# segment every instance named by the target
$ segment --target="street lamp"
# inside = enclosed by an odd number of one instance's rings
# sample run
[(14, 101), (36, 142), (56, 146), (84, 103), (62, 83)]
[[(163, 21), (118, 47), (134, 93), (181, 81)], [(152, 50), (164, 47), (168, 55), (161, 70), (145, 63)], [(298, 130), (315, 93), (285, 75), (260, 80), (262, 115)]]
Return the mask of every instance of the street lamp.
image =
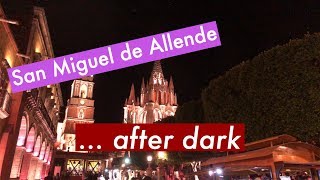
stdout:
[(157, 170), (158, 176), (158, 180), (162, 179), (159, 177), (164, 176), (165, 176), (164, 164), (167, 159), (167, 153), (164, 151), (158, 151), (157, 155), (158, 161), (159, 159)]
[(212, 170), (209, 170), (209, 176), (212, 176), (214, 173)]
[(125, 158), (125, 162), (124, 160), (125, 164), (129, 164), (130, 163), (130, 159), (129, 158)]
[(162, 160), (166, 160), (167, 159), (167, 155), (166, 152), (162, 151), (159, 151), (158, 154), (158, 159)]
[(148, 166), (147, 171), (147, 176), (151, 177), (152, 175), (151, 176), (152, 172), (151, 166), (152, 156), (150, 155), (148, 156), (147, 157)]
[(220, 175), (219, 176), (223, 174), (223, 170), (219, 168), (218, 167), (215, 171), (209, 170), (208, 174), (209, 172), (209, 176), (213, 176), (214, 179), (216, 179), (216, 175)]
[(217, 170), (216, 168), (216, 172), (219, 176), (220, 175), (223, 173), (222, 169), (218, 168)]

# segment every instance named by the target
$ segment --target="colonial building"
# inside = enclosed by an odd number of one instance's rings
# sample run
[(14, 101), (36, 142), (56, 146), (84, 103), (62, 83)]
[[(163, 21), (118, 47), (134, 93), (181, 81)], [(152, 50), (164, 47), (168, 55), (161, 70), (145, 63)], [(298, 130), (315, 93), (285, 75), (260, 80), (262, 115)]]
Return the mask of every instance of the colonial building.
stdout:
[(56, 138), (56, 130), (59, 119), (59, 115), (60, 107), (63, 103), (59, 84), (50, 85), (46, 87), (37, 88), (25, 92), (21, 92), (12, 94), (6, 70), (7, 68), (44, 60), (54, 57), (51, 40), (44, 9), (34, 6), (35, 2), (31, 1), (3, 0), (0, 5), (0, 70), (1, 68), (0, 112), (0, 179), (42, 179), (48, 174), (54, 151), (54, 145)]
[(57, 146), (58, 151), (56, 152), (55, 171), (54, 173), (61, 173), (65, 172), (73, 176), (82, 176), (89, 172), (98, 173), (104, 172), (106, 168), (110, 167), (113, 159), (114, 158), (118, 157), (118, 155), (112, 153), (98, 152), (76, 151), (76, 124), (89, 124), (94, 123), (94, 109), (93, 90), (94, 86), (93, 77), (90, 76), (79, 79), (73, 81), (71, 89), (71, 95), (68, 101), (63, 122), (59, 123), (57, 131)]
[(169, 116), (174, 116), (177, 108), (177, 96), (174, 90), (174, 86), (172, 76), (169, 82), (165, 79), (163, 73), (160, 61), (155, 61), (149, 80), (145, 83), (143, 78), (140, 91), (140, 94), (137, 98), (135, 92), (134, 84), (132, 84), (130, 92), (129, 98), (126, 99), (124, 106), (124, 123), (153, 123), (162, 119)]

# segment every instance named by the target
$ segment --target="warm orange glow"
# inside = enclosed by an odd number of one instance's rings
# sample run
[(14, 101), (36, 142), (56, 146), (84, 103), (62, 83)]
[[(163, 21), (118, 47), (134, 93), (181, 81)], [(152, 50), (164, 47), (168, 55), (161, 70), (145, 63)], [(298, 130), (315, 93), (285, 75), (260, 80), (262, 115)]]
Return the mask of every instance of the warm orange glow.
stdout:
[(167, 153), (163, 151), (159, 151), (158, 154), (158, 159), (162, 159), (163, 160), (167, 159)]
[(9, 52), (11, 51), (7, 51), (5, 55), (5, 58), (10, 66), (11, 67), (13, 67), (14, 64), (13, 59), (12, 53)]
[(41, 53), (41, 46), (39, 42), (37, 42), (39, 41), (35, 42), (35, 52), (37, 53)]
[(87, 168), (87, 170), (97, 172), (100, 170), (100, 164), (102, 164), (98, 161), (88, 161)]
[(78, 159), (72, 160), (73, 159), (69, 160), (68, 161), (67, 166), (67, 170), (77, 172), (77, 173), (82, 172), (84, 163), (83, 164), (83, 160), (76, 160)]
[(10, 93), (12, 93), (11, 83), (8, 83), (7, 89), (8, 93), (12, 94)]

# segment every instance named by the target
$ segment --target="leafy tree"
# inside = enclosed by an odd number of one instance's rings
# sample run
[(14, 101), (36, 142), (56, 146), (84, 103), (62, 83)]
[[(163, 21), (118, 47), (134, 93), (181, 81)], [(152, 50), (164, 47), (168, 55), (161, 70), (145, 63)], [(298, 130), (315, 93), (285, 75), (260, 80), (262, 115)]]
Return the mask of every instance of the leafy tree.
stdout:
[[(176, 112), (175, 116), (169, 116), (161, 120), (162, 121), (155, 122), (156, 124), (167, 123), (199, 123), (204, 122), (204, 118), (203, 113), (202, 104), (201, 100), (194, 100), (184, 104), (181, 106), (179, 106)], [(167, 152), (167, 159), (165, 163), (169, 165), (173, 166), (178, 169), (181, 165), (186, 163), (190, 165), (191, 162), (196, 161), (207, 159), (208, 156), (212, 157), (218, 153), (212, 152)], [(156, 156), (156, 153), (153, 155)]]
[(233, 68), (220, 77), (212, 80), (207, 88), (202, 93), (202, 100), (205, 120), (208, 122), (243, 122), (246, 126), (246, 135), (247, 141), (252, 141), (281, 134), (288, 134), (297, 137), (302, 140), (319, 142), (320, 116), (320, 34), (314, 34), (312, 35), (306, 35), (303, 39), (293, 40), (286, 44), (281, 46), (277, 46)]
[(201, 100), (194, 100), (184, 104), (181, 106), (179, 106), (175, 114), (176, 122), (181, 123), (193, 123), (198, 122), (196, 123), (203, 122), (204, 122), (204, 118), (203, 113), (202, 104)]
[(182, 105), (183, 106), (178, 106), (175, 116), (169, 116), (159, 121), (155, 123), (195, 123), (204, 122), (204, 120), (202, 104), (201, 100), (192, 100), (194, 101), (187, 102)]

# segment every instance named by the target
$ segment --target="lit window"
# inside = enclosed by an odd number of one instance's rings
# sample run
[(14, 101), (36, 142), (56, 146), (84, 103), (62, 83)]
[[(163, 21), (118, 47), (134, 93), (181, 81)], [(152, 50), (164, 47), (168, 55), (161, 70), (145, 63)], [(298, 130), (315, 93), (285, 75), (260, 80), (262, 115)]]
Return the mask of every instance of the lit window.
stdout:
[(87, 96), (87, 86), (85, 85), (81, 85), (80, 90), (80, 97), (82, 98), (86, 98)]

